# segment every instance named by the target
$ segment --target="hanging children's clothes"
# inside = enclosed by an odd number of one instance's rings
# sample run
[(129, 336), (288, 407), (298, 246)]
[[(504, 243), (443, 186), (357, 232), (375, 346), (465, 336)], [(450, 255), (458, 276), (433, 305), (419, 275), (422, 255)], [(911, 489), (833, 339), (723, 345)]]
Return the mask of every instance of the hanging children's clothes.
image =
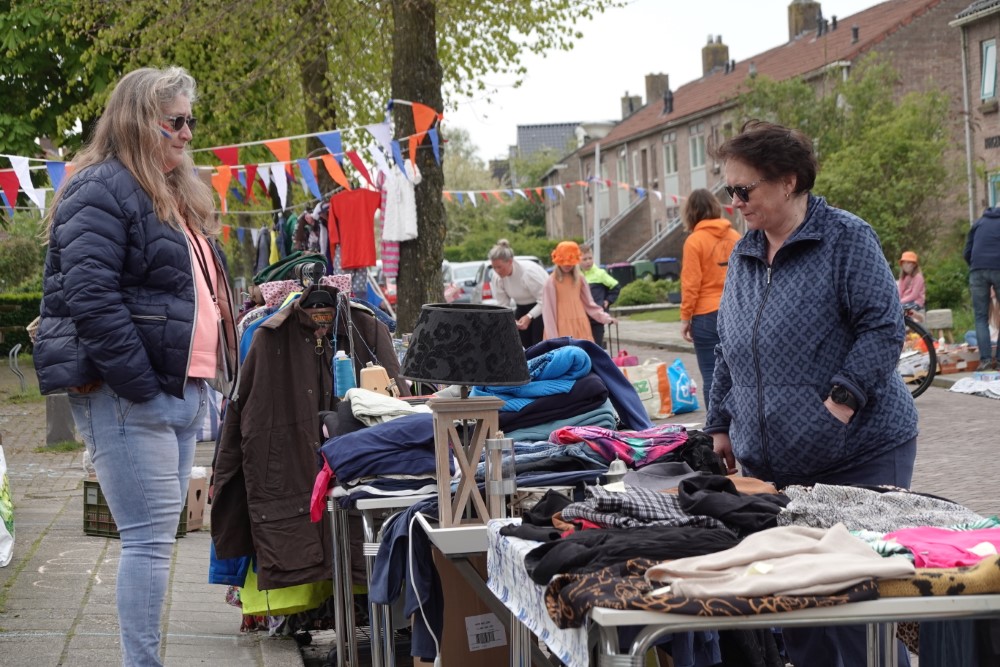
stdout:
[(414, 239), (418, 236), (417, 214), (415, 196), (415, 186), (421, 182), (422, 177), (418, 168), (411, 161), (405, 160), (403, 168), (407, 169), (405, 176), (398, 165), (386, 175), (385, 187), (387, 195), (383, 234), (383, 240), (400, 242)]
[(376, 260), (374, 229), (374, 216), (381, 203), (380, 193), (372, 190), (358, 189), (339, 193), (331, 197), (329, 214), (327, 223), (331, 257), (335, 256), (336, 245), (341, 249), (341, 269), (357, 269), (375, 266)]

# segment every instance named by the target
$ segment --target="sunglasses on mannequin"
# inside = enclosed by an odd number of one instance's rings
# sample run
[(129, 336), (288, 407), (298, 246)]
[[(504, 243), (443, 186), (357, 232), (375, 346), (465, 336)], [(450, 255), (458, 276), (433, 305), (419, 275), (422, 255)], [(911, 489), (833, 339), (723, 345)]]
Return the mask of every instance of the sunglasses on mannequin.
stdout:
[(197, 119), (190, 116), (179, 115), (175, 116), (166, 116), (162, 118), (174, 132), (180, 132), (186, 123), (191, 132), (194, 132), (197, 123)]

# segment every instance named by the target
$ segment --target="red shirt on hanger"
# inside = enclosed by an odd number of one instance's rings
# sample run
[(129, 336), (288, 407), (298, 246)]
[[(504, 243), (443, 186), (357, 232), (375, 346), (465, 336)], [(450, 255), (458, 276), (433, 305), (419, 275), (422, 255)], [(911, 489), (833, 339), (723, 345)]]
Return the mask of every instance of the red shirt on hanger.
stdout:
[(380, 208), (381, 194), (374, 190), (356, 189), (339, 193), (331, 197), (328, 226), (330, 253), (333, 258), (338, 242), (341, 247), (341, 269), (354, 269), (371, 267), (376, 264), (374, 221), (375, 212)]

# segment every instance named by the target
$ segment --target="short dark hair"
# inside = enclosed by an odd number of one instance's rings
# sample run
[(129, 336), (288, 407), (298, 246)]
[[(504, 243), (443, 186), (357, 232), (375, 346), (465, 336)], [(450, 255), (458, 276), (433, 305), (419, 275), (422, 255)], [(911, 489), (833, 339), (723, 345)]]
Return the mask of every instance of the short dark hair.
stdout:
[(803, 132), (773, 123), (753, 119), (746, 122), (738, 135), (724, 142), (715, 153), (716, 158), (722, 161), (733, 159), (745, 163), (760, 172), (765, 179), (772, 180), (791, 174), (796, 176), (795, 193), (809, 192), (814, 186), (818, 165), (811, 141)]

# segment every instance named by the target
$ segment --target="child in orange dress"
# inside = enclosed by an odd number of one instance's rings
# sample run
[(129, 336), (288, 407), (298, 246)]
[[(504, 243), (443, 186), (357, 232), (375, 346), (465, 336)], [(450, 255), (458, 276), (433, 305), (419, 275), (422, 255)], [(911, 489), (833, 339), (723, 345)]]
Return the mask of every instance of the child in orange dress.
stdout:
[(571, 241), (564, 241), (559, 243), (551, 255), (555, 266), (543, 289), (543, 304), (542, 313), (544, 328), (544, 339), (567, 336), (578, 339), (593, 341), (590, 319), (606, 324), (615, 323), (615, 319), (594, 302), (589, 287), (578, 266), (581, 254), (578, 244)]

